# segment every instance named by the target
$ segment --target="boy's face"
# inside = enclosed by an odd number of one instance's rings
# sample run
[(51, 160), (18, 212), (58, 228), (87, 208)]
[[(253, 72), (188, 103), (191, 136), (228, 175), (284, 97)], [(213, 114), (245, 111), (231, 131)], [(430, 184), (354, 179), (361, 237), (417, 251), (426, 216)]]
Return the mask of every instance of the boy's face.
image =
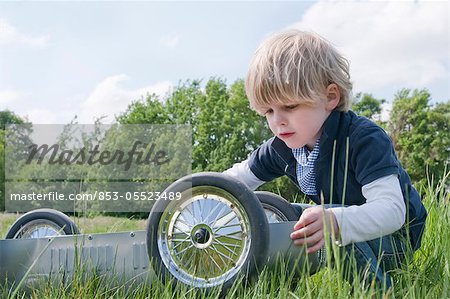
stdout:
[(270, 128), (274, 135), (284, 141), (289, 148), (298, 148), (306, 145), (309, 149), (313, 148), (322, 131), (323, 124), (330, 114), (332, 110), (336, 107), (339, 102), (340, 96), (336, 84), (332, 84), (327, 88), (326, 95), (326, 99), (318, 102), (313, 106), (302, 104), (295, 102), (256, 107), (257, 111), (265, 116)]

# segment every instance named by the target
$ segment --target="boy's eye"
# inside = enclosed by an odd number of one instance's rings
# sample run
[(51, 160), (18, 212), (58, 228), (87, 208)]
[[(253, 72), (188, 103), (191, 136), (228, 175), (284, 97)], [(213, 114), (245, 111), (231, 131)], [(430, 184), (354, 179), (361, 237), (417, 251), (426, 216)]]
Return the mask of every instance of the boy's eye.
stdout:
[(288, 110), (292, 110), (298, 107), (300, 105), (298, 104), (295, 104), (291, 105), (287, 105), (284, 107)]
[(270, 108), (268, 109), (264, 112), (264, 115), (271, 114), (273, 111), (274, 110)]

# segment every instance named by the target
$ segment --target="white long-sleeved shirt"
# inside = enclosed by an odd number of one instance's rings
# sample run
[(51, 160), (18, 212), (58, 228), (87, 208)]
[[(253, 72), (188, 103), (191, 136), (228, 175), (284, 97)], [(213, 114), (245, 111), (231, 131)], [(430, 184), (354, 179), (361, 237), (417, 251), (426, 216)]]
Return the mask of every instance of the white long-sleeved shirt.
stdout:
[[(394, 175), (390, 175), (380, 178), (366, 185), (362, 186), (362, 193), (367, 202), (359, 206), (336, 207), (330, 208), (336, 217), (339, 228), (340, 236), (340, 243), (344, 246), (354, 242), (359, 242), (371, 240), (394, 232), (401, 228), (405, 221), (406, 215), (406, 207), (398, 178)], [(250, 169), (248, 163), (248, 159), (240, 163), (234, 164), (232, 168), (228, 169), (224, 173), (238, 179), (247, 185), (250, 189), (254, 190), (265, 182), (256, 177)]]

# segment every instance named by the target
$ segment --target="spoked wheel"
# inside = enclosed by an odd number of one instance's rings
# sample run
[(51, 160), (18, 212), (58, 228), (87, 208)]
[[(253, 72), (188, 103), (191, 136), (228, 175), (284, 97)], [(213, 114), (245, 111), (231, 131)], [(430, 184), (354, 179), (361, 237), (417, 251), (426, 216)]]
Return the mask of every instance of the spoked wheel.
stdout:
[(286, 200), (282, 197), (276, 194), (270, 192), (264, 191), (254, 191), (260, 201), (265, 212), (267, 219), (269, 223), (274, 223), (291, 221), (295, 221), (299, 219), (300, 215), (294, 207)]
[(153, 207), (148, 219), (147, 236), (147, 244), (150, 257), (163, 279), (168, 275), (177, 281), (190, 286), (207, 289), (217, 286), (222, 286), (222, 291), (228, 289), (240, 274), (251, 276), (262, 266), (267, 254), (269, 238), (268, 224), (262, 207), (253, 192), (240, 182), (220, 173), (200, 173), (182, 178), (171, 185), (163, 192), (167, 194), (180, 192), (182, 197), (178, 200), (159, 200)]
[(58, 211), (51, 209), (38, 209), (29, 212), (23, 215), (15, 221), (9, 230), (5, 238), (8, 239), (26, 239), (41, 238), (53, 236), (78, 234), (79, 231), (75, 223), (66, 215)]

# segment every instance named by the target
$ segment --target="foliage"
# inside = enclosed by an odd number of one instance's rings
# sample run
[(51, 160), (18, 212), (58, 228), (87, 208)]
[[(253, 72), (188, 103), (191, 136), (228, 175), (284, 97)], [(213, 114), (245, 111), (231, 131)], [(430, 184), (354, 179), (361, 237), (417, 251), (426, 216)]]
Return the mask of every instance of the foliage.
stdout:
[[(127, 111), (118, 117), (118, 121), (123, 124), (189, 124), (192, 128), (192, 172), (211, 171), (219, 172), (229, 168), (235, 163), (245, 160), (251, 152), (257, 148), (260, 144), (272, 136), (264, 118), (260, 116), (249, 108), (243, 80), (238, 80), (228, 87), (224, 80), (216, 78), (211, 78), (202, 89), (201, 81), (188, 81), (183, 84), (179, 84), (168, 98), (162, 100), (154, 95), (149, 95), (144, 99), (135, 102), (128, 107)], [(297, 196), (298, 189), (286, 178), (281, 178), (263, 186), (262, 189), (281, 193), (286, 198), (292, 199)]]
[[(225, 81), (219, 78), (211, 78), (204, 84), (198, 80), (182, 82), (164, 99), (152, 94), (133, 102), (116, 120), (121, 124), (186, 124), (192, 127), (192, 152), (190, 158), (193, 172), (210, 171), (222, 171), (243, 160), (263, 142), (272, 136), (264, 118), (258, 115), (249, 108), (243, 80), (238, 80), (228, 86)], [(414, 90), (402, 89), (395, 96), (389, 121), (385, 123), (380, 121), (381, 106), (386, 100), (374, 98), (371, 94), (358, 93), (355, 97), (352, 110), (375, 121), (389, 132), (393, 141), (400, 160), (417, 186), (424, 185), (428, 175), (435, 182), (439, 181), (448, 167), (450, 156), (450, 101), (432, 105), (431, 95), (425, 90)], [(4, 208), (4, 183), (5, 178), (4, 143), (6, 124), (25, 124), (23, 131), (18, 135), (17, 144), (22, 146), (30, 141), (26, 138), (30, 132), (25, 128), (32, 126), (10, 111), (0, 111), (0, 118), (0, 209)], [(297, 188), (284, 176), (259, 188), (275, 192), (292, 201), (303, 201)], [(77, 123), (73, 121), (65, 129), (60, 140), (62, 144), (69, 142), (73, 134), (70, 129)], [(81, 143), (98, 142), (98, 132), (94, 132), (92, 136), (83, 135)], [(27, 170), (32, 175), (40, 175), (39, 171), (31, 167)], [(175, 139), (167, 137), (170, 143)], [(99, 119), (95, 125), (101, 124)], [(20, 152), (13, 152), (15, 156)]]
[(353, 101), (354, 102), (351, 108), (356, 114), (366, 117), (375, 121), (380, 122), (381, 111), (382, 111), (381, 105), (386, 102), (384, 99), (379, 100), (375, 98), (370, 94), (364, 93), (357, 93)]
[(5, 148), (4, 141), (4, 130), (0, 130), (0, 211), (4, 210), (5, 201), (4, 203), (5, 185), (5, 167), (4, 146)]
[(443, 175), (448, 167), (450, 156), (450, 101), (433, 105), (430, 104), (431, 100), (431, 96), (427, 90), (413, 90), (403, 89), (398, 92), (394, 99), (389, 125), (389, 130), (400, 160), (408, 171), (412, 180), (420, 185), (425, 185), (427, 181), (427, 176), (433, 177), (432, 184), (434, 185), (443, 178)]
[[(11, 111), (7, 110), (2, 110), (4, 111), (0, 111), (0, 211), (4, 210), (5, 202), (4, 203), (5, 189), (5, 149), (6, 127), (9, 125), (21, 125), (14, 131), (18, 132), (17, 137), (17, 142), (23, 146), (29, 144), (30, 140), (28, 137), (30, 130), (31, 123), (27, 122)], [(21, 155), (22, 153), (16, 151), (15, 155)]]

